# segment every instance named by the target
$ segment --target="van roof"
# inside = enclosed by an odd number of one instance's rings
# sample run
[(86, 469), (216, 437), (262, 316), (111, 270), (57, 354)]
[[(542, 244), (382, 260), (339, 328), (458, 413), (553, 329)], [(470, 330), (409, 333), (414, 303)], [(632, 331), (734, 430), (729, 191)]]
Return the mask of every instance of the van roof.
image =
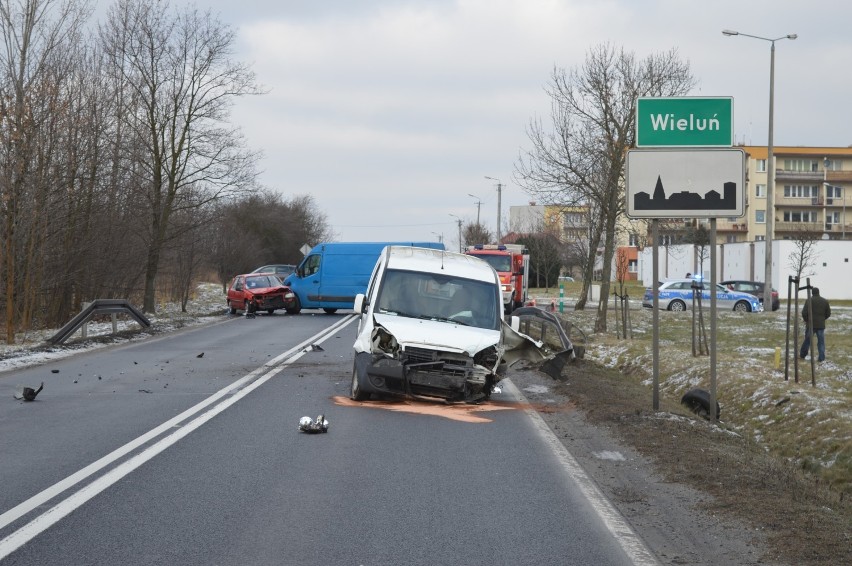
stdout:
[(439, 250), (405, 246), (388, 246), (387, 250), (388, 258), (388, 268), (413, 271), (441, 273), (469, 279), (491, 282), (497, 282), (496, 273), (492, 267), (482, 260), (468, 255)]

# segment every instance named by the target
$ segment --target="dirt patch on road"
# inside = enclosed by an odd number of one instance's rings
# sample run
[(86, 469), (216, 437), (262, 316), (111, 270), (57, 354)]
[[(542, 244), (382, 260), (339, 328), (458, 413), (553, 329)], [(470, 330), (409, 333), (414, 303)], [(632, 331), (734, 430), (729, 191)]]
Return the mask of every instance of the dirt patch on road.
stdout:
[[(718, 427), (693, 415), (676, 401), (661, 398), (661, 412), (652, 412), (652, 394), (649, 388), (621, 375), (618, 371), (606, 368), (589, 361), (579, 360), (564, 369), (567, 381), (554, 384), (554, 392), (574, 403), (590, 423), (610, 429), (617, 437), (652, 462), (657, 472), (668, 481), (687, 485), (709, 496), (701, 500), (701, 508), (709, 513), (741, 521), (762, 534), (768, 553), (757, 560), (785, 564), (823, 566), (852, 563), (852, 505), (837, 492), (820, 485), (819, 480), (786, 462), (769, 456), (760, 447), (726, 428), (723, 414)], [(552, 412), (547, 418), (553, 428), (554, 416)], [(571, 418), (570, 412), (565, 412), (565, 419)]]

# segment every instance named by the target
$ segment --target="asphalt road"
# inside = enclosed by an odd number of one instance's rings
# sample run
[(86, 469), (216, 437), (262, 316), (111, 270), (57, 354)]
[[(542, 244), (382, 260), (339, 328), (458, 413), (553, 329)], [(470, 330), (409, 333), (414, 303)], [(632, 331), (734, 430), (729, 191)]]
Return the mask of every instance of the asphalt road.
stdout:
[[(5, 564), (339, 564), (343, 565), (426, 564), (654, 564), (654, 559), (532, 410), (525, 410), (512, 386), (481, 407), (377, 401), (353, 403), (348, 400), (355, 326), (347, 315), (308, 314), (226, 318), (223, 323), (95, 352), (0, 376), (0, 386), (6, 391), (45, 381), (45, 388), (34, 403), (5, 400), (0, 415), (0, 563)], [(298, 432), (299, 417), (324, 414), (331, 424), (327, 435)]]

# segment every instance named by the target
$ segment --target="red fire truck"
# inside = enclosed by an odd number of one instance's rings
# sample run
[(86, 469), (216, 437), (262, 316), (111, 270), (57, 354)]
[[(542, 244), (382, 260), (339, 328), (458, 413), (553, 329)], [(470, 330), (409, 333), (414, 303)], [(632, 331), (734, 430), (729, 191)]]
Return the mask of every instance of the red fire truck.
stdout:
[(504, 309), (507, 314), (511, 313), (514, 309), (523, 306), (527, 299), (529, 275), (529, 252), (524, 246), (515, 244), (479, 244), (468, 247), (465, 253), (479, 258), (490, 264), (499, 275), (501, 281)]

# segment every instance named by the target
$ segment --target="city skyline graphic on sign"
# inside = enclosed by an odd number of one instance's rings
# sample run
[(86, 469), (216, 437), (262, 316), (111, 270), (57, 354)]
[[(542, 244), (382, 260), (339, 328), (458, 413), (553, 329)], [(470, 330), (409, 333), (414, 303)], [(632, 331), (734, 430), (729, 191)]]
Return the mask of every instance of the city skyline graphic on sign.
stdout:
[(652, 197), (648, 192), (637, 192), (634, 196), (634, 209), (650, 211), (659, 210), (737, 210), (736, 182), (725, 182), (722, 186), (722, 194), (715, 190), (708, 190), (703, 197), (700, 193), (689, 191), (672, 192), (667, 198), (661, 176), (658, 175)]

